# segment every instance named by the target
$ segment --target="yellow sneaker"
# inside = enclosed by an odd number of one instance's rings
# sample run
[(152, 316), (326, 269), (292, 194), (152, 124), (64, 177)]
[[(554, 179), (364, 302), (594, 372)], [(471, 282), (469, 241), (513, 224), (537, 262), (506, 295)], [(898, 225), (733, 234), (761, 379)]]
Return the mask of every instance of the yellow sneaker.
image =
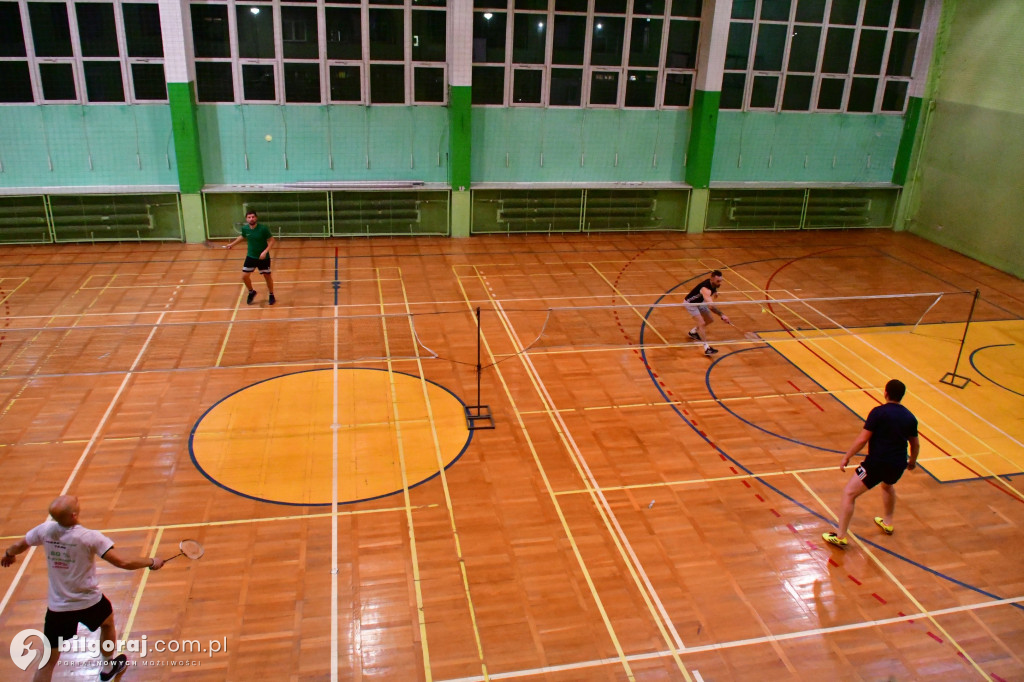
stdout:
[(833, 532), (827, 532), (822, 535), (823, 539), (830, 544), (845, 549), (848, 544), (847, 538), (840, 538)]
[(880, 527), (883, 532), (888, 535), (892, 535), (894, 531), (894, 526), (890, 525), (885, 525), (883, 517), (874, 517), (874, 521), (877, 526)]

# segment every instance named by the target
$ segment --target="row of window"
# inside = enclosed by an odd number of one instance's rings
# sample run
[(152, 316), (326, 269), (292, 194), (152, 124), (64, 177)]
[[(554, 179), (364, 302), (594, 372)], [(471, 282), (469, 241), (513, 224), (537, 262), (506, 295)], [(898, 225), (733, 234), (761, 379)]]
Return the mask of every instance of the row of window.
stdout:
[[(189, 5), (199, 102), (254, 102), (396, 104), (445, 104), (447, 97), (448, 32), (445, 0), (290, 0), (256, 1), (217, 0)], [(473, 101), (475, 105), (658, 108), (690, 107), (701, 27), (702, 0), (474, 0), (472, 45)], [(720, 104), (723, 109), (809, 111), (900, 112), (904, 109), (919, 40), (924, 0), (733, 0)], [(166, 100), (160, 19), (157, 4), (93, 1), (36, 2), (0, 0), (0, 102), (141, 102)]]
[(163, 62), (163, 51), (159, 13), (157, 4), (96, 2), (4, 2), (0, 7), (0, 102), (100, 102), (159, 101), (167, 99)]

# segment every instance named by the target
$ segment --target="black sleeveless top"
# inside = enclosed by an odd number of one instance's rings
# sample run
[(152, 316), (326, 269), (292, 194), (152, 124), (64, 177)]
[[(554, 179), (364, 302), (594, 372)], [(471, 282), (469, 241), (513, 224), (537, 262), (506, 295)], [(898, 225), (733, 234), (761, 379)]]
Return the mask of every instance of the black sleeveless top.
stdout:
[(706, 279), (694, 287), (686, 296), (685, 301), (691, 303), (701, 303), (705, 301), (701, 293), (701, 289), (707, 287), (713, 294), (717, 293), (718, 287), (713, 284), (710, 279)]

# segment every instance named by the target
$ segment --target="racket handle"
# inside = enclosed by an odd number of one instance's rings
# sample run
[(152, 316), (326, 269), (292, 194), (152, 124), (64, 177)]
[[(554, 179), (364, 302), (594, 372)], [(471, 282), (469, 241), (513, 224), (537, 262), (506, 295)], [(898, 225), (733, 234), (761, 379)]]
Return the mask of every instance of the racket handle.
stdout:
[(169, 558), (165, 559), (164, 558), (164, 563), (166, 563), (184, 554), (184, 552), (179, 552), (179, 553)]

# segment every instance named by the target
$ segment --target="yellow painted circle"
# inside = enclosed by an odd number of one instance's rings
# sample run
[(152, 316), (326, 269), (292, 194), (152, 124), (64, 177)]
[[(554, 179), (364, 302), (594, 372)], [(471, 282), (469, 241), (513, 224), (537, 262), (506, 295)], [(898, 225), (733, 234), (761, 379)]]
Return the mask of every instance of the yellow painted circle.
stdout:
[[(332, 504), (332, 472), (337, 454), (339, 504), (389, 495), (428, 480), (455, 461), (469, 444), (470, 432), (467, 428), (463, 403), (447, 389), (416, 376), (372, 369), (327, 369), (288, 374), (251, 385), (224, 398), (202, 416), (192, 430), (190, 446), (194, 463), (211, 481), (241, 495), (275, 503), (306, 505)], [(337, 380), (337, 442), (335, 446), (334, 412), (335, 376)]]

